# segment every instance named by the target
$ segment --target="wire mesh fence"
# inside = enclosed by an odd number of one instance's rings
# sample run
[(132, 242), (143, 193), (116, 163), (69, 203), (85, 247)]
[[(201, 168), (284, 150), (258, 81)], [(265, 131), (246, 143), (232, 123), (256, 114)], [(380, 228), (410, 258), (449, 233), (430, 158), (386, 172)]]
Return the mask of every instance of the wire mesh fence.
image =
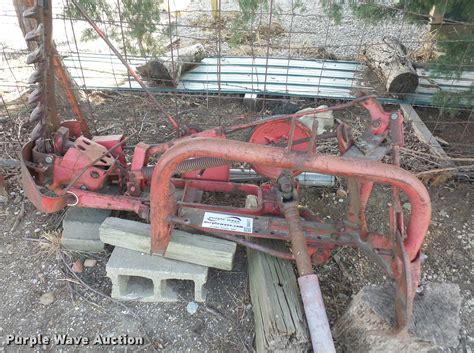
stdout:
[[(473, 153), (472, 124), (474, 65), (472, 52), (473, 14), (458, 14), (458, 7), (440, 6), (428, 10), (414, 6), (410, 1), (342, 4), (325, 1), (316, 2), (303, 0), (199, 1), (151, 1), (115, 0), (91, 2), (77, 0), (134, 70), (138, 69), (147, 86), (167, 112), (178, 120), (201, 128), (247, 121), (255, 116), (289, 112), (293, 109), (354, 99), (359, 91), (377, 95), (385, 104), (412, 103), (429, 128), (455, 156), (465, 156)], [(144, 90), (106, 43), (99, 37), (71, 0), (55, 0), (53, 4), (54, 38), (58, 54), (71, 77), (83, 111), (96, 133), (136, 133), (135, 141), (160, 142), (173, 135), (165, 114), (145, 97)], [(4, 102), (22, 102), (23, 107), (16, 119), (18, 132), (28, 127), (23, 116), (29, 109), (20, 98), (31, 89), (27, 79), (32, 69), (24, 63), (30, 48), (26, 47), (17, 15), (28, 5), (29, 0), (17, 0), (0, 5), (1, 31), (0, 88)], [(366, 55), (369, 50), (387, 45), (387, 38), (395, 38), (407, 50), (400, 53), (395, 47), (392, 52), (419, 77), (415, 92), (388, 93), (383, 79)], [(156, 80), (153, 60), (167, 60), (177, 68), (183, 49), (196, 44), (202, 45), (206, 54), (202, 60), (170, 80)], [(61, 94), (62, 87), (58, 87), (62, 119), (74, 118)], [(241, 104), (244, 94), (256, 99), (257, 113), (251, 112)], [(393, 73), (389, 67), (387, 76)]]

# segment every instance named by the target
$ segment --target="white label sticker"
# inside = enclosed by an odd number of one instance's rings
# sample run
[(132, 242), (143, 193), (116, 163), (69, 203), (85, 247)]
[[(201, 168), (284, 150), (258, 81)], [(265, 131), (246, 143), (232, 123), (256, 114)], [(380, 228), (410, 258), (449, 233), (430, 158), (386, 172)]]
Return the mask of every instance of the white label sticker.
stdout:
[(246, 217), (208, 212), (205, 212), (202, 223), (202, 227), (240, 232), (247, 233), (253, 233), (253, 218)]

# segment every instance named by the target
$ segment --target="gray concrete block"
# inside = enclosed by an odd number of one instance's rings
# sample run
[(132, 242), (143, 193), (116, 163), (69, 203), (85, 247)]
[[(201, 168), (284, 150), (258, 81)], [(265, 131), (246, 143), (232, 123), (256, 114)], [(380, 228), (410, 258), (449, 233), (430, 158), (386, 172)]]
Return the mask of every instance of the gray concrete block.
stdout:
[(169, 284), (171, 280), (192, 281), (194, 284), (194, 300), (198, 302), (204, 302), (206, 298), (206, 290), (204, 286), (207, 281), (208, 267), (193, 264), (169, 259), (123, 248), (115, 247), (113, 252), (106, 266), (107, 276), (112, 280), (112, 297), (121, 300), (136, 300), (146, 302), (172, 302), (178, 300), (178, 295)]
[(66, 248), (73, 250), (83, 251), (98, 252), (103, 250), (104, 244), (100, 239), (99, 230), (100, 226), (105, 219), (110, 216), (111, 212), (110, 210), (95, 209), (72, 207), (67, 211), (63, 221), (63, 235), (60, 243)]

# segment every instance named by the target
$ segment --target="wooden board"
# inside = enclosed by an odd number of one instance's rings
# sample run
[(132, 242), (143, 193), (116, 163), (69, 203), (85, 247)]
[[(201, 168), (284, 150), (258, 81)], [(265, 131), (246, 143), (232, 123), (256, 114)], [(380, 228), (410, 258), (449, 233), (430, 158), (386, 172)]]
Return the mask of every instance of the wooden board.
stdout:
[(421, 119), (417, 113), (411, 105), (407, 104), (400, 104), (403, 113), (406, 121), (411, 121), (413, 129), (419, 140), (429, 146), (431, 152), (436, 155), (446, 160), (446, 165), (452, 164), (449, 162), (449, 158), (444, 150)]
[[(256, 352), (308, 352), (311, 346), (309, 333), (304, 315), (304, 310), (299, 291), (293, 266), (290, 262), (254, 250), (248, 249), (248, 267), (250, 291), (255, 320), (256, 340)], [(258, 243), (280, 249), (285, 247), (283, 243), (269, 240), (262, 240)]]
[[(231, 270), (236, 249), (236, 244), (226, 240), (213, 238), (197, 234), (191, 234), (180, 230), (174, 229), (172, 232), (171, 240), (163, 257), (225, 270)], [(150, 253), (150, 225), (130, 220), (112, 217), (108, 217), (102, 224), (99, 231), (101, 241), (107, 244), (142, 252), (146, 253)]]

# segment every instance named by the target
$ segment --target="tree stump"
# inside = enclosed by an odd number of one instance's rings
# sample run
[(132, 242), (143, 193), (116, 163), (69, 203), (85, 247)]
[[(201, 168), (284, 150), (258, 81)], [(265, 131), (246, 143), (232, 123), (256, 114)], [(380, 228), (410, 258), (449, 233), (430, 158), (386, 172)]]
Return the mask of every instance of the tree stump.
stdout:
[(388, 93), (414, 93), (418, 85), (418, 76), (416, 71), (407, 57), (407, 50), (404, 45), (399, 42), (396, 38), (390, 37), (384, 37), (382, 44), (372, 45), (368, 47), (364, 50), (363, 54), (368, 64), (375, 72), (379, 78), (383, 83)]
[(460, 326), (460, 318), (459, 313), (461, 301), (460, 289), (458, 285), (445, 283), (429, 283), (415, 297), (413, 317), (409, 327), (409, 334), (401, 335), (395, 335), (393, 330), (394, 318), (394, 290), (393, 286), (379, 287), (366, 286), (355, 296), (346, 312), (338, 320), (334, 326), (333, 331), (334, 338), (344, 347), (344, 351), (351, 352), (394, 352), (425, 352), (444, 351), (449, 347), (455, 347), (459, 344), (458, 337)]

